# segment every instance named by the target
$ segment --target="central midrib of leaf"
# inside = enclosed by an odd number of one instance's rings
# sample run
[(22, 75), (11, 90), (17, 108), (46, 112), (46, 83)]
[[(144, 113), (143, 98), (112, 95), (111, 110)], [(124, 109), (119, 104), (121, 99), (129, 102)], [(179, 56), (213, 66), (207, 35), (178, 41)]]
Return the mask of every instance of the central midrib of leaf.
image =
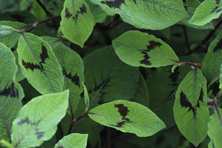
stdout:
[[(45, 72), (40, 65), (40, 64), (37, 59), (31, 48), (26, 39), (23, 33), (22, 35), (27, 45), (34, 57), (36, 61), (40, 67), (43, 73), (47, 79), (48, 83), (50, 86), (51, 90), (53, 90), (53, 92), (56, 92), (51, 85), (51, 83), (50, 83), (48, 78), (46, 74), (45, 73)], [(46, 60), (47, 60), (47, 59), (46, 58)]]
[[(107, 83), (108, 79), (106, 79), (103, 84), (99, 89), (98, 91), (97, 89), (97, 91), (93, 98), (92, 99), (92, 103), (93, 101), (101, 90), (102, 90), (103, 86), (107, 84), (106, 81)], [(114, 73), (121, 63), (122, 62), (119, 62), (113, 71), (114, 72), (110, 72), (112, 73), (108, 75), (107, 78), (111, 78), (112, 74)]]

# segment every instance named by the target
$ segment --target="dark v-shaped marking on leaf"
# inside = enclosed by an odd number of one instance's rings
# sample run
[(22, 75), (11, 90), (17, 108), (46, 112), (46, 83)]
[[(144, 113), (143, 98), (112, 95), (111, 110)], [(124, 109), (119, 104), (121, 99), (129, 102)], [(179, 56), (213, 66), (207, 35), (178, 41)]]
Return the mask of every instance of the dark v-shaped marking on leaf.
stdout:
[(63, 67), (63, 75), (69, 79), (76, 85), (79, 87), (80, 87), (79, 81), (79, 77), (77, 76), (77, 72), (73, 77), (71, 73), (71, 71), (68, 75), (65, 69)]
[[(93, 92), (91, 91), (94, 91), (102, 90), (106, 87), (108, 87), (107, 84), (110, 80), (111, 78), (109, 75), (107, 79), (106, 77), (105, 81), (104, 79), (101, 84), (96, 84), (96, 80), (94, 80), (95, 85), (94, 89), (87, 92), (90, 94)], [(98, 99), (98, 104), (102, 104), (105, 103), (104, 99), (104, 95), (108, 93), (105, 92), (100, 92), (101, 95), (99, 101)]]
[[(85, 5), (84, 4), (80, 7), (80, 11), (77, 11), (75, 15), (76, 16), (71, 17), (73, 18), (73, 21), (74, 19), (76, 24), (77, 22), (77, 21), (79, 14), (82, 14), (87, 13)], [(65, 18), (68, 18), (69, 19), (72, 15), (69, 11), (67, 7), (65, 10)]]
[(150, 52), (150, 50), (151, 50), (158, 46), (162, 46), (162, 44), (158, 42), (154, 41), (149, 41), (149, 45), (145, 46), (147, 47), (147, 50), (142, 50), (141, 53), (145, 55), (144, 56), (143, 55), (144, 59), (140, 61), (140, 64), (151, 65), (153, 64), (149, 61), (147, 60), (151, 57), (148, 56), (148, 52)]
[[(37, 139), (39, 139), (43, 137), (45, 132), (39, 132), (38, 125), (40, 121), (36, 122), (38, 123), (32, 122), (28, 119), (30, 118), (28, 117), (24, 118), (26, 119), (22, 119), (19, 123), (18, 121), (18, 125), (22, 126), (22, 125), (26, 123), (26, 124), (31, 125), (31, 126), (36, 125), (35, 130), (35, 134), (37, 137)], [(19, 144), (18, 142), (17, 144)]]
[(37, 139), (39, 139), (43, 137), (45, 132), (39, 132), (39, 130), (37, 126), (36, 125), (35, 132), (36, 132), (35, 135), (37, 135)]
[(190, 109), (188, 111), (192, 110), (195, 120), (196, 118), (196, 107), (199, 107), (200, 108), (199, 102), (201, 102), (199, 101), (203, 102), (203, 90), (201, 87), (200, 96), (199, 94), (199, 99), (196, 101), (198, 102), (196, 106), (192, 106), (192, 104), (188, 101), (187, 97), (183, 91), (181, 91), (180, 96), (180, 103), (182, 107), (183, 109), (183, 107), (188, 108)]
[(133, 121), (131, 121), (127, 118), (125, 117), (129, 114), (127, 113), (131, 110), (128, 110), (128, 107), (127, 107), (122, 104), (114, 104), (114, 107), (119, 109), (118, 110), (118, 111), (122, 117), (123, 122), (122, 120), (122, 122), (118, 122), (117, 125), (111, 125), (117, 127), (123, 127), (121, 126), (126, 123), (130, 123)]
[(2, 92), (0, 89), (0, 95), (3, 96), (17, 97), (18, 99), (18, 91), (15, 87), (13, 81), (11, 85), (9, 88), (5, 88)]
[[(112, 8), (116, 8), (120, 9), (121, 4), (125, 4), (125, 0), (115, 0), (113, 1), (101, 1), (102, 4), (106, 4), (108, 7)], [(135, 4), (135, 1), (134, 2)]]
[(42, 65), (42, 63), (45, 63), (45, 61), (48, 57), (49, 58), (46, 47), (42, 44), (42, 49), (41, 47), (42, 53), (40, 55), (41, 62), (40, 60), (39, 65), (38, 64), (34, 64), (29, 62), (25, 62), (22, 58), (22, 63), (25, 68), (27, 69), (31, 69), (33, 72), (34, 69), (38, 69), (41, 70), (41, 73), (44, 69)]
[(213, 51), (214, 52), (218, 51), (222, 49), (222, 39), (220, 39)]

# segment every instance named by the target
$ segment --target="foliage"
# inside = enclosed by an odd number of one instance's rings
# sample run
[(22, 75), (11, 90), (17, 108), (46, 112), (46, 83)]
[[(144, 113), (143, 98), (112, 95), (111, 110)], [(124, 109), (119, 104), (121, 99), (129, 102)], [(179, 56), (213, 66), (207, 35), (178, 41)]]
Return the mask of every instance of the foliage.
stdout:
[(220, 17), (222, 10), (222, 1), (218, 0), (112, 0), (22, 0), (14, 1), (0, 0), (0, 129), (0, 147), (16, 148), (39, 147), (71, 148), (72, 147), (83, 148), (87, 147), (92, 148), (111, 147), (120, 148), (124, 147), (153, 148), (183, 148), (187, 147), (214, 148), (221, 148), (222, 112), (220, 98), (222, 94), (222, 32), (220, 28), (222, 21)]

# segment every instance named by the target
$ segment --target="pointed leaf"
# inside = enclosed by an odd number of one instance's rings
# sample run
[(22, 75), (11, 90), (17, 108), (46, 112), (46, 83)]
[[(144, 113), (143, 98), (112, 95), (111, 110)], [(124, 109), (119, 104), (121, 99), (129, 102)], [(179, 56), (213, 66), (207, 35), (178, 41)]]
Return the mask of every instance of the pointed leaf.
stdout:
[(95, 4), (99, 4), (102, 9), (110, 15), (118, 14), (121, 16), (122, 20), (128, 23), (133, 25), (137, 28), (141, 28), (148, 29), (157, 30), (166, 28), (176, 23), (185, 17), (189, 16), (184, 8), (183, 3), (182, 1), (168, 0), (154, 0), (150, 1), (132, 0), (90, 0)]
[(206, 0), (204, 1), (199, 5), (195, 11), (194, 15), (192, 17), (189, 22), (190, 23), (192, 24), (201, 26), (206, 24), (210, 22), (210, 21), (219, 17), (222, 11), (222, 2), (219, 1), (221, 0)]
[(85, 109), (85, 114), (88, 110), (89, 108), (89, 97), (87, 89), (85, 85), (83, 83), (84, 91), (84, 95)]
[(200, 142), (202, 142), (206, 136), (208, 128), (207, 129), (207, 124), (209, 121), (209, 113), (207, 105), (207, 99), (206, 80), (202, 73), (200, 69), (197, 69), (190, 71), (180, 84), (176, 93), (176, 98), (173, 109), (174, 113), (174, 117), (177, 125), (181, 133), (191, 142), (196, 146), (198, 146)]
[(13, 121), (16, 117), (18, 113), (18, 112), (22, 106), (21, 100), (24, 96), (24, 94), (21, 85), (16, 82), (15, 81), (15, 76), (17, 69), (17, 67), (15, 63), (15, 58), (11, 50), (2, 43), (0, 43), (0, 70), (1, 68), (0, 75), (0, 124), (0, 139), (4, 139), (8, 141), (9, 141), (9, 138), (11, 130), (12, 123)]
[(83, 47), (84, 42), (86, 41), (92, 32), (94, 24), (94, 21), (92, 13), (91, 14), (88, 4), (84, 1), (86, 0), (65, 0), (63, 9), (61, 15), (62, 19), (60, 23), (62, 31), (65, 37), (71, 41), (72, 42), (80, 46), (81, 47)]
[(15, 29), (11, 27), (10, 26), (0, 25), (0, 37), (3, 37), (11, 34), (15, 32), (11, 29)]
[(116, 100), (118, 101), (113, 101), (99, 106), (89, 111), (89, 117), (95, 121), (103, 125), (114, 128), (123, 132), (135, 133), (138, 137), (145, 137), (150, 136), (154, 134), (164, 128), (165, 128), (165, 124), (148, 108), (140, 104), (124, 100)]
[(170, 46), (168, 45), (160, 39), (156, 38), (152, 35), (148, 35), (147, 33), (142, 33), (138, 31), (129, 31), (123, 34), (112, 42), (116, 53), (122, 61), (132, 66), (136, 66), (137, 67), (141, 66), (146, 67), (158, 67), (163, 66), (172, 65), (178, 62), (178, 58)]
[(19, 112), (19, 113), (18, 117), (14, 120), (12, 128), (12, 145), (18, 148), (27, 147), (35, 147), (40, 146), (43, 142), (44, 141), (49, 140), (55, 133), (57, 129), (57, 125), (64, 116), (65, 116), (67, 107), (68, 107), (68, 98), (69, 92), (68, 90), (60, 93), (49, 94), (40, 96), (33, 99), (26, 104)]
[(60, 43), (56, 46), (54, 46), (53, 50), (59, 62), (62, 67), (63, 72), (64, 82), (63, 90), (69, 89), (70, 93), (69, 102), (72, 108), (71, 110), (70, 105), (68, 111), (70, 114), (72, 110), (73, 114), (74, 113), (78, 105), (80, 99), (81, 99), (80, 95), (83, 91), (83, 87), (82, 83), (84, 83), (84, 77), (83, 73), (84, 67), (83, 62), (81, 58), (77, 53), (61, 43)]
[(85, 69), (84, 73), (85, 75), (85, 84), (88, 90), (90, 101), (90, 108), (92, 108), (100, 104), (111, 101), (120, 99), (125, 100), (129, 100), (133, 98), (137, 89), (139, 78), (139, 72), (138, 68), (132, 67), (122, 62), (116, 55), (112, 47), (113, 46), (107, 46), (99, 49), (86, 56), (83, 61), (84, 61)]
[(222, 42), (222, 30), (215, 39), (211, 43), (208, 49), (208, 51), (203, 61), (202, 66), (202, 71), (204, 76), (206, 77), (208, 84), (212, 84), (214, 82), (219, 79), (220, 72), (220, 68), (222, 61), (222, 46), (221, 48)]
[(64, 136), (55, 146), (54, 148), (75, 148), (73, 147), (78, 148), (86, 148), (87, 142), (88, 134), (84, 134), (74, 133), (67, 136)]
[[(222, 130), (222, 126), (217, 113), (215, 110), (215, 112), (212, 116), (211, 114), (210, 121), (208, 124), (208, 134), (210, 138), (213, 143), (211, 143), (212, 146), (213, 144), (215, 148), (217, 148), (221, 147), (222, 143), (221, 138), (222, 140), (222, 136), (221, 134)], [(219, 115), (222, 119), (222, 109), (218, 108), (219, 112)]]
[[(10, 48), (14, 47), (18, 40), (21, 35), (21, 34), (14, 31), (6, 30), (8, 31), (4, 30), (6, 31), (2, 30), (2, 28), (2, 27), (0, 27), (1, 32), (0, 30), (0, 33), (1, 34), (5, 33), (7, 33), (3, 35), (5, 36), (1, 36), (0, 34), (0, 43), (1, 42), (3, 43)], [(4, 26), (10, 26), (10, 28), (20, 29), (21, 28), (25, 26), (26, 24), (19, 22), (4, 21), (0, 21), (0, 25), (1, 26), (1, 25)]]
[(38, 91), (42, 94), (44, 94), (56, 92), (61, 92), (63, 87), (64, 80), (63, 78), (62, 69), (50, 46), (50, 45), (39, 37), (34, 35), (30, 33), (25, 33), (24, 36), (20, 37), (17, 50), (18, 50), (19, 59), (19, 63), (22, 69), (22, 71), (23, 75), (27, 78), (30, 84)]

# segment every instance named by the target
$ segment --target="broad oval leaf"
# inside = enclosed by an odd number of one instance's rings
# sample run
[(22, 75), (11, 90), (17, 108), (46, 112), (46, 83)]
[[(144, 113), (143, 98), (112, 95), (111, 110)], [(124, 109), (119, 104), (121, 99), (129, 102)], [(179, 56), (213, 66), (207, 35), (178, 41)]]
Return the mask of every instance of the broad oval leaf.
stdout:
[(156, 133), (167, 126), (148, 108), (140, 104), (124, 100), (116, 100), (118, 101), (113, 101), (99, 106), (89, 111), (89, 117), (95, 121), (103, 125), (114, 128), (123, 132), (135, 133), (138, 137), (145, 137), (150, 136)]
[(206, 24), (210, 22), (210, 21), (219, 17), (222, 11), (222, 2), (219, 0), (206, 0), (204, 1), (199, 5), (195, 11), (193, 16), (192, 17), (189, 21), (189, 23), (196, 25), (197, 25), (201, 26)]
[(118, 14), (121, 16), (122, 20), (128, 23), (133, 25), (137, 28), (141, 28), (148, 29), (157, 30), (166, 28), (176, 23), (182, 19), (188, 16), (189, 16), (185, 9), (184, 10), (183, 2), (179, 0), (175, 1), (176, 0), (153, 0), (149, 1), (145, 0), (90, 0), (95, 4), (96, 4), (100, 5), (102, 9), (110, 15)]
[(203, 73), (203, 74), (206, 78), (209, 85), (213, 83), (214, 82), (219, 79), (220, 72), (220, 68), (222, 61), (222, 46), (221, 48), (222, 42), (222, 30), (218, 35), (211, 43), (208, 49), (208, 51), (202, 63), (202, 67), (201, 69)]
[(92, 108), (100, 104), (111, 101), (120, 99), (125, 100), (129, 100), (133, 98), (137, 89), (139, 78), (139, 69), (135, 67), (132, 67), (124, 63), (118, 58), (113, 49), (112, 46), (108, 46), (99, 49), (89, 54), (83, 59), (85, 68), (84, 72), (85, 78), (85, 84), (87, 88), (89, 93), (90, 103), (90, 108)]
[(75, 148), (73, 147), (78, 148), (86, 148), (87, 144), (87, 142), (88, 134), (84, 134), (74, 133), (67, 136), (64, 136), (55, 146), (54, 148)]
[(62, 69), (49, 44), (43, 40), (41, 38), (30, 33), (25, 33), (24, 36), (20, 37), (17, 50), (18, 50), (19, 63), (22, 69), (22, 72), (32, 86), (38, 91), (42, 94), (61, 92), (63, 89), (64, 77), (63, 79)]
[(40, 145), (45, 141), (50, 139), (55, 133), (57, 129), (57, 125), (64, 116), (65, 116), (67, 107), (68, 107), (68, 101), (69, 91), (67, 90), (65, 91), (60, 93), (56, 93), (44, 95), (35, 98), (30, 101), (24, 106), (22, 108), (19, 112), (18, 116), (14, 121), (12, 127), (12, 145), (18, 148), (29, 147), (35, 147)]
[[(71, 113), (71, 111), (74, 113), (78, 105), (79, 101), (81, 98), (80, 94), (81, 94), (83, 90), (83, 86), (82, 83), (84, 83), (84, 74), (83, 76), (84, 67), (83, 62), (80, 56), (74, 51), (69, 48), (63, 44), (62, 43), (58, 43), (58, 45), (53, 47), (53, 51), (55, 54), (59, 62), (62, 67), (62, 70), (64, 79), (64, 83), (63, 90), (69, 89), (70, 93), (69, 102), (71, 106), (69, 106), (68, 111), (68, 113)], [(72, 107), (72, 109), (69, 108)]]
[(15, 76), (17, 69), (17, 67), (15, 63), (15, 58), (13, 54), (9, 48), (5, 45), (1, 43), (0, 44), (0, 70), (1, 68), (0, 75), (0, 124), (0, 139), (4, 139), (8, 141), (9, 141), (9, 137), (8, 139), (10, 133), (8, 133), (7, 128), (11, 133), (11, 128), (13, 120), (15, 119), (18, 113), (18, 112), (22, 106), (21, 100), (24, 96), (24, 94), (21, 86), (16, 82), (15, 81)]
[(207, 124), (209, 121), (209, 113), (207, 105), (207, 95), (206, 84), (207, 82), (200, 69), (197, 69), (190, 71), (180, 84), (176, 93), (176, 98), (173, 109), (175, 121), (181, 133), (192, 143), (196, 146), (198, 146), (200, 142), (202, 142), (206, 136), (208, 128), (207, 129)]
[(63, 32), (64, 36), (72, 42), (80, 46), (81, 47), (83, 47), (84, 42), (86, 41), (92, 32), (94, 24), (94, 21), (92, 13), (91, 14), (88, 4), (84, 1), (86, 0), (65, 0), (63, 9), (61, 15), (62, 19), (60, 23), (62, 32)]
[(215, 109), (215, 112), (212, 116), (211, 114), (210, 121), (208, 124), (208, 134), (211, 140), (211, 144), (208, 145), (211, 145), (211, 147), (217, 148), (221, 147), (222, 143), (221, 138), (222, 140), (222, 136), (221, 134), (222, 130), (222, 126), (220, 120), (218, 116), (222, 117), (222, 109), (218, 108), (219, 113), (219, 116), (217, 113)]
[(163, 66), (172, 65), (178, 62), (178, 58), (174, 52), (171, 47), (161, 40), (152, 35), (150, 35), (146, 33), (142, 33), (138, 31), (129, 31), (116, 38), (112, 43), (116, 53), (122, 61), (132, 66), (140, 67), (138, 66), (147, 67), (158, 67)]

